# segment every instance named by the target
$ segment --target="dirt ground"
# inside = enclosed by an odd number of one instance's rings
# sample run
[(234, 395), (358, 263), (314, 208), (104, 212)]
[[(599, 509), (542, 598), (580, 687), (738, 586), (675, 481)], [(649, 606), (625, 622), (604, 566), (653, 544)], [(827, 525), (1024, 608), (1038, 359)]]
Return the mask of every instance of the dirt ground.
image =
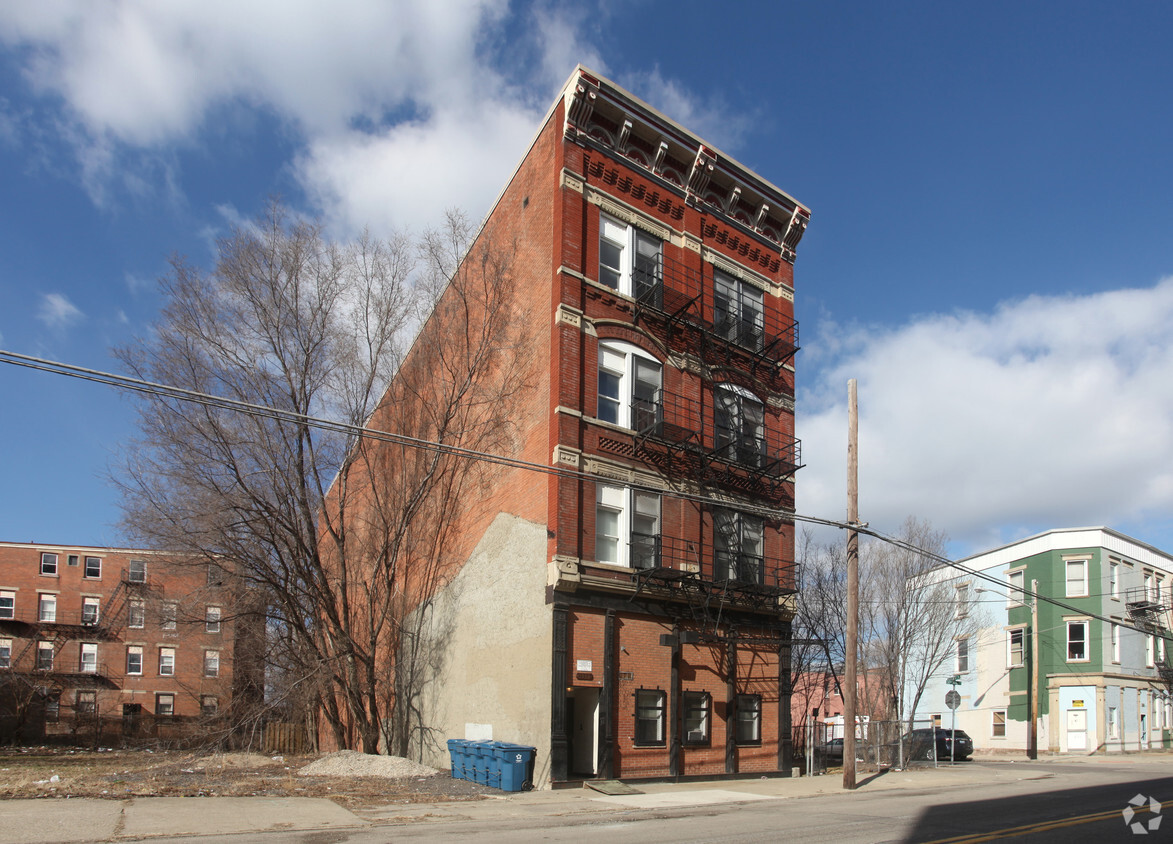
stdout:
[(248, 753), (202, 755), (179, 751), (123, 750), (98, 751), (50, 748), (0, 748), (0, 798), (71, 798), (82, 797), (116, 799), (137, 796), (236, 796), (325, 797), (349, 808), (400, 803), (439, 802), (479, 800), (498, 791), (439, 772), (436, 776), (399, 778), (298, 776), (297, 771), (318, 757), (271, 757)]

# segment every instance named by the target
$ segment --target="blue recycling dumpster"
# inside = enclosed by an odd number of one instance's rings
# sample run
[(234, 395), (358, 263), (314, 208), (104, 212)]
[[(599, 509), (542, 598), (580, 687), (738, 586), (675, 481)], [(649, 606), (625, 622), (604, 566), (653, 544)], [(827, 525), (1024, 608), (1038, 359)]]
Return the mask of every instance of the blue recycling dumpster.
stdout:
[(479, 784), (497, 787), (500, 780), (500, 768), (493, 754), (493, 741), (470, 741), (466, 743), (470, 763), (471, 777), (465, 777)]
[(499, 765), (500, 777), (498, 787), (505, 791), (518, 792), (532, 785), (532, 775), (533, 765), (537, 748), (504, 742), (494, 742), (494, 752)]
[(468, 742), (464, 740), (450, 739), (447, 743), (450, 755), (452, 777), (458, 779), (470, 779), (466, 776), (467, 758), (467, 751), (466, 747)]

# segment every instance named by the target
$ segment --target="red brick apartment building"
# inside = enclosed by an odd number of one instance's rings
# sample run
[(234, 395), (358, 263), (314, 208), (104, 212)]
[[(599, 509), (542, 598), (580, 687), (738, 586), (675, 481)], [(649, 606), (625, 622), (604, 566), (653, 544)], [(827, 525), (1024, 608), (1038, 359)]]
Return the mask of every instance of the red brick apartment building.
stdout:
[(430, 609), (438, 657), (417, 708), (433, 741), (418, 751), (433, 764), (447, 764), (442, 738), (491, 738), (537, 746), (535, 781), (542, 786), (595, 777), (647, 778), (765, 774), (790, 771), (791, 712), (788, 659), (794, 589), (794, 475), (801, 461), (794, 433), (794, 357), (799, 345), (793, 310), (793, 261), (810, 214), (805, 206), (613, 83), (582, 67), (575, 70), (483, 226), (479, 239), (514, 243), (517, 317), (527, 326), (517, 377), (532, 386), (513, 422), (519, 434), (510, 456), (551, 468), (550, 473), (500, 469), (490, 493), (460, 522), (460, 567)]
[(223, 571), (217, 566), (183, 564), (156, 552), (124, 549), (0, 543), (0, 738), (36, 741), (57, 737), (108, 742), (189, 739), (213, 733), (223, 727), (233, 691), (238, 646), (249, 637), (237, 636), (236, 603)]

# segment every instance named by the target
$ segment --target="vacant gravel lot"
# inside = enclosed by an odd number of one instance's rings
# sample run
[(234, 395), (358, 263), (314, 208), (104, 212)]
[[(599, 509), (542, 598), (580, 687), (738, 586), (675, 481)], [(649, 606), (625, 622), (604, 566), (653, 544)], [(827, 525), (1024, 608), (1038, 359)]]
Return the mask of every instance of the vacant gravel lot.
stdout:
[(434, 772), (397, 757), (369, 757), (356, 753), (329, 754), (325, 756), (272, 757), (251, 753), (200, 755), (188, 752), (136, 750), (87, 751), (51, 748), (12, 748), (0, 750), (0, 798), (50, 798), (93, 797), (115, 799), (133, 796), (274, 796), (327, 797), (348, 808), (385, 804), (477, 800), (498, 791), (451, 777), (446, 771)]

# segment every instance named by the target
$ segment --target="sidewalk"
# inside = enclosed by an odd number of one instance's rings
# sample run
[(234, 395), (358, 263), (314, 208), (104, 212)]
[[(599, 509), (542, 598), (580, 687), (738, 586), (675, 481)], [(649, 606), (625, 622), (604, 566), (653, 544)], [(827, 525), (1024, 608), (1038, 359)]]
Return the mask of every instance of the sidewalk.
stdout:
[[(327, 830), (410, 823), (442, 823), (447, 821), (528, 819), (633, 810), (679, 808), (843, 793), (841, 773), (812, 777), (706, 781), (683, 783), (634, 783), (639, 794), (610, 796), (585, 788), (495, 794), (481, 801), (385, 805), (350, 811), (324, 798), (136, 798), (127, 800), (47, 799), (0, 801), (0, 844), (76, 844), (120, 838), (307, 830)], [(1047, 776), (1025, 762), (1020, 770), (968, 765), (860, 775), (857, 791), (939, 788)]]

